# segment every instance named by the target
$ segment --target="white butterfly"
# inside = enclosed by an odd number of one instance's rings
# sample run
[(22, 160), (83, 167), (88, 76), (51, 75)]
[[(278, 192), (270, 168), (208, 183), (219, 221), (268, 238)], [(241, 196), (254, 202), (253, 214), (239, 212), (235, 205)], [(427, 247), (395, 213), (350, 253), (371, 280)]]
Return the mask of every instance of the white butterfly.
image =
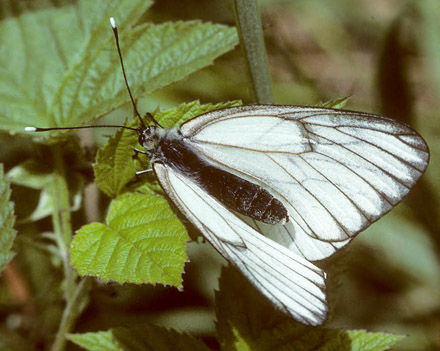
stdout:
[(325, 291), (325, 272), (308, 261), (326, 258), (345, 245), (356, 235), (393, 208), (411, 189), (426, 169), (429, 158), (428, 148), (423, 139), (409, 127), (387, 118), (370, 114), (314, 107), (252, 105), (208, 112), (185, 123), (178, 129), (164, 129), (158, 126), (148, 126), (139, 130), (139, 141), (146, 149), (160, 184), (180, 211), (192, 222), (223, 257), (234, 265), (269, 299), (279, 308), (305, 324), (318, 325), (325, 321), (327, 314)]
[[(179, 129), (164, 129), (150, 116), (155, 126), (145, 126), (139, 114), (127, 83), (128, 91), (141, 125), (139, 129), (126, 127), (139, 133), (139, 142), (147, 151), (137, 150), (149, 157), (160, 184), (177, 207), (198, 229), (225, 259), (237, 267), (257, 289), (282, 310), (297, 320), (310, 325), (322, 324), (327, 316), (325, 289), (325, 272), (308, 261), (324, 259), (346, 244), (357, 234), (392, 209), (411, 189), (426, 169), (429, 159), (428, 148), (422, 137), (409, 127), (388, 118), (370, 114), (316, 107), (257, 105), (230, 108), (207, 113), (184, 123)], [(48, 128), (26, 127), (27, 131), (88, 128), (84, 127)], [(120, 54), (116, 23), (112, 17), (111, 22)], [(121, 54), (120, 56), (124, 77), (127, 84)]]

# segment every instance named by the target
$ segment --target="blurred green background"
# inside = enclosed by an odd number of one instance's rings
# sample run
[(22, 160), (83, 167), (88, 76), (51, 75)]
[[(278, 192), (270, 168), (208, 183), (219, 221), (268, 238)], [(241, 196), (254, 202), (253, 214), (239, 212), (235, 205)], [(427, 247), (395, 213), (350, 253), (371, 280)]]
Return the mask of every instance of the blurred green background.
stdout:
[[(440, 350), (440, 179), (439, 174), (440, 130), (440, 8), (438, 0), (359, 0), (355, 1), (343, 0), (266, 0), (260, 2), (261, 12), (276, 104), (311, 105), (347, 96), (351, 98), (345, 108), (385, 115), (410, 124), (426, 139), (431, 151), (431, 160), (427, 172), (403, 203), (359, 236), (348, 248), (323, 264), (330, 273), (329, 290), (332, 312), (329, 326), (350, 329), (360, 328), (409, 335), (394, 350)], [(146, 321), (180, 329), (201, 336), (209, 343), (214, 334), (214, 290), (217, 286), (222, 260), (208, 244), (189, 243), (189, 258), (184, 279), (184, 292), (160, 287), (104, 284), (96, 283), (89, 306), (76, 327), (78, 332), (139, 324)], [(57, 284), (61, 273), (40, 247), (29, 245), (30, 239), (23, 235), (16, 242), (19, 253), (14, 262), (15, 275), (22, 276), (27, 296), (32, 302), (27, 310), (21, 309), (23, 299), (11, 279), (2, 275), (0, 291), (0, 338), (14, 338), (12, 331), (42, 333), (55, 327), (63, 307)], [(234, 51), (216, 60), (214, 65), (139, 101), (139, 111), (144, 112), (160, 106), (162, 110), (187, 101), (216, 102), (240, 99), (250, 104), (246, 68), (239, 46)], [(228, 1), (220, 0), (159, 0), (145, 16), (144, 20), (158, 23), (166, 21), (195, 19), (234, 25), (233, 11)], [(1, 133), (0, 138), (0, 160), (7, 170), (32, 155), (33, 147), (29, 139)], [(13, 188), (18, 218), (32, 207), (32, 194), (18, 188)], [(76, 214), (74, 225), (77, 230), (85, 218), (102, 218), (108, 200), (100, 195), (100, 206), (96, 213)], [(132, 113), (130, 105), (113, 112), (102, 120), (119, 123)], [(90, 144), (100, 144), (107, 139), (101, 131), (92, 131)], [(27, 229), (31, 236), (40, 230), (48, 221)], [(87, 189), (94, 194), (93, 186)]]

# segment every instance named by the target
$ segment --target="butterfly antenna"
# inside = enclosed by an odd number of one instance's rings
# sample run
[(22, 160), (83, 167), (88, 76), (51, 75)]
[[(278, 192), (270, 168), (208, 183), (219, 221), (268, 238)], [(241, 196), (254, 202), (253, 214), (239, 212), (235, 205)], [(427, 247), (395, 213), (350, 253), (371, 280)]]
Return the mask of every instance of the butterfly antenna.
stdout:
[(99, 128), (111, 127), (114, 128), (122, 128), (132, 130), (137, 132), (139, 130), (138, 129), (130, 127), (118, 125), (86, 125), (88, 126), (68, 127), (54, 127), (42, 128), (29, 126), (24, 128), (25, 132), (39, 132), (55, 130), (73, 130), (80, 129)]
[[(146, 128), (145, 124), (142, 119), (138, 110), (129, 86), (126, 74), (122, 55), (120, 46), (119, 39), (118, 31), (115, 19), (112, 17), (110, 17), (110, 22), (113, 32), (115, 39), (117, 49), (123, 75), (125, 83), (127, 89), (136, 115), (139, 119), (143, 128)], [(152, 114), (148, 113), (147, 116), (152, 120), (155, 125), (160, 126), (160, 124), (156, 121), (152, 115)]]

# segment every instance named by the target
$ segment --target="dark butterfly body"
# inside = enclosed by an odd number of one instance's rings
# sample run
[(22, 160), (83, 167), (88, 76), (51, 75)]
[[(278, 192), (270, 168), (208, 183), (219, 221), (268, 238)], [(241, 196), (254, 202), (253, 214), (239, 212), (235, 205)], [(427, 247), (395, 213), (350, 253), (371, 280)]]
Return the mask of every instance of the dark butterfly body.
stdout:
[(159, 127), (148, 126), (139, 135), (139, 142), (146, 148), (152, 162), (160, 162), (176, 170), (197, 181), (199, 185), (231, 210), (267, 224), (282, 224), (288, 221), (288, 213), (283, 204), (266, 190), (257, 185), (222, 169), (214, 165), (207, 159), (198, 154), (196, 150), (187, 142), (177, 129), (170, 129), (166, 130)]

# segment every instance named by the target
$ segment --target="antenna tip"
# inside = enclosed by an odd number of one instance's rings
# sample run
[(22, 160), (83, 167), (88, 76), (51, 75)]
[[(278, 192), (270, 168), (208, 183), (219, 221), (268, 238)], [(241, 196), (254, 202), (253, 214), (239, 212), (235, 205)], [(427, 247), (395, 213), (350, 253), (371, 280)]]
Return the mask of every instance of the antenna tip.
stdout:
[(24, 130), (27, 132), (36, 132), (37, 130), (37, 128), (28, 126), (29, 127), (25, 127)]
[(114, 28), (115, 30), (116, 26), (116, 22), (114, 18), (115, 17), (110, 17), (110, 23), (113, 29)]

